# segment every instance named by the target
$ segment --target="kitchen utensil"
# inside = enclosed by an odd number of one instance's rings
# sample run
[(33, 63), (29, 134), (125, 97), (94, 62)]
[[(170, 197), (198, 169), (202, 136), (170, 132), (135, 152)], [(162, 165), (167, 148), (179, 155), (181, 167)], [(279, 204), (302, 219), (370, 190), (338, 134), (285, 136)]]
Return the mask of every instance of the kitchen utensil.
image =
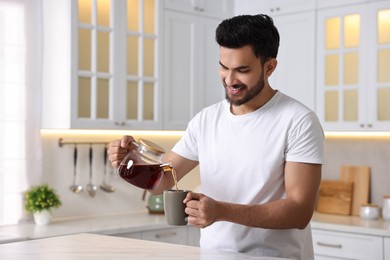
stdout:
[(69, 188), (72, 192), (77, 193), (81, 192), (83, 189), (84, 188), (80, 185), (76, 184), (76, 179), (77, 173), (76, 175), (77, 163), (77, 145), (75, 145), (74, 150), (74, 165), (73, 182), (73, 186), (72, 184)]
[(379, 218), (380, 211), (378, 205), (374, 204), (362, 204), (360, 208), (360, 216), (362, 219), (371, 220), (375, 220)]
[(152, 190), (157, 187), (161, 180), (164, 172), (168, 171), (173, 172), (173, 167), (170, 162), (166, 163), (161, 162), (162, 157), (165, 152), (164, 149), (150, 141), (144, 139), (140, 139), (139, 143), (134, 141), (131, 146), (136, 148), (135, 149), (131, 149), (119, 166), (118, 171), (121, 177), (128, 182), (140, 188), (148, 190)]
[(382, 212), (382, 216), (385, 221), (390, 221), (390, 196), (384, 196), (383, 199)]
[(323, 213), (335, 214), (344, 215), (350, 215), (351, 211), (352, 202), (353, 186), (353, 182), (346, 182), (334, 180), (325, 180), (321, 181), (318, 198), (317, 205), (317, 211)]
[(106, 192), (114, 192), (115, 190), (116, 189), (112, 186), (106, 183), (107, 173), (106, 169), (107, 163), (107, 147), (104, 147), (104, 166), (103, 181), (101, 185), (100, 184), (100, 189), (101, 189)]
[(342, 181), (352, 182), (354, 186), (353, 196), (352, 203), (352, 210), (351, 214), (355, 216), (360, 216), (360, 209), (361, 205), (369, 203), (370, 185), (370, 174), (371, 170), (369, 166), (342, 166), (340, 170), (340, 175), (339, 179)]
[(89, 182), (86, 187), (88, 192), (91, 197), (95, 197), (97, 188), (97, 186), (92, 184), (92, 159), (93, 155), (92, 146), (90, 146), (89, 151)]

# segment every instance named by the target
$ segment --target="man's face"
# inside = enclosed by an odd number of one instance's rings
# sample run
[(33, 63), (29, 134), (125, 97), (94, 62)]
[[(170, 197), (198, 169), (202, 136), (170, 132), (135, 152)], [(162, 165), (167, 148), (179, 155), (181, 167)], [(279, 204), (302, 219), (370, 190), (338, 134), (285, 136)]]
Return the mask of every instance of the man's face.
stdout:
[(255, 56), (250, 46), (246, 46), (236, 49), (232, 49), (224, 47), (220, 47), (220, 76), (225, 88), (226, 98), (230, 104), (237, 106), (243, 105), (259, 95), (264, 86), (264, 78), (262, 66), (259, 58)]

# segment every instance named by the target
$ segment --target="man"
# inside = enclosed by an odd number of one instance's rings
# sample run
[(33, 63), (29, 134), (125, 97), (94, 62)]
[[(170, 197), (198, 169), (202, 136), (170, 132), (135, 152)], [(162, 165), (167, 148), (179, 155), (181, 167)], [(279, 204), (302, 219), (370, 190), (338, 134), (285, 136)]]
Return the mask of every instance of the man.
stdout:
[[(226, 100), (204, 109), (193, 118), (180, 141), (165, 156), (163, 161), (172, 161), (179, 180), (199, 163), (201, 179), (201, 193), (190, 193), (184, 201), (190, 224), (201, 228), (201, 247), (247, 253), (262, 256), (272, 256), (299, 259), (314, 259), (311, 234), (309, 222), (313, 213), (321, 177), (321, 165), (323, 161), (323, 131), (314, 113), (300, 103), (278, 91), (271, 88), (268, 79), (276, 68), (279, 36), (271, 18), (265, 15), (244, 15), (225, 20), (216, 29), (216, 39), (220, 47), (220, 76), (226, 92)], [(111, 163), (117, 167), (127, 150), (132, 137), (125, 137), (112, 143), (109, 151)], [(154, 193), (159, 193), (172, 187), (174, 183), (170, 175), (166, 175)]]

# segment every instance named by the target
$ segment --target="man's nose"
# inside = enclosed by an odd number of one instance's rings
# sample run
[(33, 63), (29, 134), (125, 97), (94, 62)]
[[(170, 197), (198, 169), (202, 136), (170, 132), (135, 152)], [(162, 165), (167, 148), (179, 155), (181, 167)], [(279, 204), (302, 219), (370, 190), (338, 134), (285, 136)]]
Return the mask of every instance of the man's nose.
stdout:
[(230, 86), (234, 85), (236, 79), (235, 78), (234, 72), (232, 71), (227, 71), (225, 75), (225, 79), (224, 80), (226, 84), (226, 85)]

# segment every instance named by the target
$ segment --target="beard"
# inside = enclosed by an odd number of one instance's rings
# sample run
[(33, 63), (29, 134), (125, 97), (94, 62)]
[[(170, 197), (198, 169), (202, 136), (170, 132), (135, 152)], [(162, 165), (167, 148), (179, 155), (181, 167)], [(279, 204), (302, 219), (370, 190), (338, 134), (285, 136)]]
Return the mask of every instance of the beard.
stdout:
[(229, 91), (227, 90), (227, 86), (225, 82), (223, 82), (223, 84), (225, 88), (225, 97), (228, 102), (232, 105), (236, 106), (240, 106), (248, 102), (258, 95), (262, 90), (264, 87), (264, 76), (262, 75), (258, 82), (252, 87), (248, 89), (248, 86), (244, 84), (238, 84), (231, 86), (236, 89), (242, 88), (243, 93), (235, 94), (229, 94)]

